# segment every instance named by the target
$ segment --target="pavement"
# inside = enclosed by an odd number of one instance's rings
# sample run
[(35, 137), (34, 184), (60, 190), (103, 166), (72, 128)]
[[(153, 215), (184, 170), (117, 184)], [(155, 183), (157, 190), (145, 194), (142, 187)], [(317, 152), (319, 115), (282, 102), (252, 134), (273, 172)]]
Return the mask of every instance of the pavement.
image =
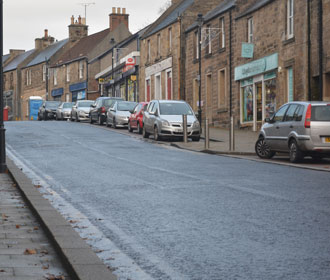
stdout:
[(0, 280), (69, 280), (73, 279), (84, 280), (113, 280), (118, 278), (104, 264), (90, 247), (73, 228), (43, 196), (38, 190), (38, 186), (33, 185), (30, 179), (7, 157), (8, 173), (0, 174), (0, 268)]

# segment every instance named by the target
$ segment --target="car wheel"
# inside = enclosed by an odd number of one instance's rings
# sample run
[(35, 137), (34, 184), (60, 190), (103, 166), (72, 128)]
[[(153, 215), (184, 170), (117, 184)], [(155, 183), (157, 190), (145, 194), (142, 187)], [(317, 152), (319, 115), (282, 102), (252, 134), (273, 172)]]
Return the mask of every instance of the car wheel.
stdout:
[(159, 135), (158, 128), (156, 125), (154, 128), (154, 140), (156, 141), (160, 141), (161, 140), (161, 136)]
[(270, 147), (269, 146), (266, 142), (264, 138), (262, 137), (258, 139), (255, 145), (255, 151), (257, 155), (261, 158), (265, 159), (269, 159), (273, 157), (275, 154), (275, 152), (271, 151)]
[(138, 120), (137, 126), (137, 130), (138, 134), (142, 134), (142, 130), (140, 124), (140, 123)]
[(130, 121), (128, 123), (128, 130), (129, 132), (133, 132), (133, 129), (132, 129)]
[(191, 138), (193, 140), (191, 141), (198, 142), (200, 141), (200, 136), (195, 136)]
[(77, 113), (76, 116), (75, 120), (76, 122), (80, 122), (78, 115)]
[(143, 132), (142, 131), (143, 138), (149, 138), (149, 134), (146, 130), (146, 129), (144, 125), (142, 130)]
[(101, 116), (99, 116), (98, 119), (98, 123), (99, 125), (103, 125), (103, 122)]
[(116, 119), (114, 117), (113, 120), (113, 126), (116, 130), (118, 128), (116, 123)]
[(106, 119), (106, 127), (109, 127), (110, 126), (107, 116)]
[(290, 162), (295, 163), (296, 163), (302, 160), (304, 156), (300, 149), (299, 148), (296, 141), (294, 140), (293, 139), (290, 143), (289, 147), (290, 149)]
[(46, 113), (44, 113), (43, 118), (44, 122), (45, 121), (47, 120), (47, 116)]

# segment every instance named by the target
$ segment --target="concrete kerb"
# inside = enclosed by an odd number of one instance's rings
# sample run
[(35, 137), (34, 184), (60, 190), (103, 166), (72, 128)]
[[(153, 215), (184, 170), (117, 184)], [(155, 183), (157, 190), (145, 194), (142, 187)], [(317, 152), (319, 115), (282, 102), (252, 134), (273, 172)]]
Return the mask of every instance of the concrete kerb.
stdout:
[[(8, 171), (27, 202), (41, 224), (50, 240), (54, 245), (59, 255), (67, 269), (73, 279), (80, 280), (115, 280), (117, 278), (96, 255), (93, 251), (80, 237), (74, 230), (72, 227), (42, 195), (33, 185), (30, 179), (7, 157), (7, 163)], [(70, 240), (75, 240), (75, 244), (71, 244)]]

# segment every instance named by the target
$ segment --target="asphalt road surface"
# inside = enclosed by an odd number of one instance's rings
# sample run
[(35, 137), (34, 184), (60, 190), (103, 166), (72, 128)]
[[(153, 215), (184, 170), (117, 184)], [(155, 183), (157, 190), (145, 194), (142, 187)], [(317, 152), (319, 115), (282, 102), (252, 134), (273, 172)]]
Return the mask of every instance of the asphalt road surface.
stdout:
[(114, 269), (120, 279), (181, 279), (197, 280), (226, 279), (330, 279), (330, 173), (226, 157), (195, 153), (155, 144), (117, 133), (112, 130), (86, 124), (54, 121), (50, 122), (6, 122), (7, 153), (36, 184), (42, 184), (40, 190), (73, 225), (85, 240), (90, 243), (101, 258)]

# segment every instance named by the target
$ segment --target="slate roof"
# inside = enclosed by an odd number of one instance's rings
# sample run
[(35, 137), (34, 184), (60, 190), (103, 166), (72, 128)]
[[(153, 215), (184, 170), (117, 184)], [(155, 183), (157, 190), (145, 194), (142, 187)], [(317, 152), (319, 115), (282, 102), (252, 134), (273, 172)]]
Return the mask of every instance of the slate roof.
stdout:
[(269, 4), (275, 0), (256, 0), (255, 2), (240, 14), (236, 17), (236, 20), (247, 15), (252, 13), (263, 7), (268, 4)]
[(79, 40), (79, 43), (76, 44), (61, 56), (58, 60), (58, 61), (52, 66), (65, 64), (72, 61), (77, 60), (81, 58), (86, 57), (89, 52), (100, 42), (110, 33), (110, 29), (108, 28), (104, 30), (94, 34), (90, 35)]
[(154, 34), (173, 23), (177, 21), (179, 16), (194, 3), (194, 0), (182, 0), (182, 1), (169, 7), (155, 22), (156, 23), (152, 24), (150, 28), (145, 34), (142, 38), (146, 38)]
[(69, 39), (64, 39), (49, 46), (43, 50), (31, 61), (27, 64), (24, 68), (32, 66), (37, 65), (46, 61), (47, 60), (48, 60), (58, 51), (63, 47), (64, 47), (67, 42), (68, 44)]
[(8, 59), (10, 56), (10, 54), (5, 54), (7, 55), (3, 55), (2, 59), (2, 63), (5, 63)]
[(11, 71), (17, 69), (18, 66), (26, 59), (35, 52), (35, 49), (34, 49), (27, 51), (19, 55), (12, 60), (9, 64), (4, 67), (3, 72), (6, 72)]
[[(204, 23), (207, 22), (220, 15), (232, 8), (235, 7), (236, 3), (236, 0), (225, 0), (212, 10), (208, 12), (205, 16), (203, 16)], [(189, 32), (197, 27), (198, 25), (197, 21), (187, 28), (185, 32)]]

